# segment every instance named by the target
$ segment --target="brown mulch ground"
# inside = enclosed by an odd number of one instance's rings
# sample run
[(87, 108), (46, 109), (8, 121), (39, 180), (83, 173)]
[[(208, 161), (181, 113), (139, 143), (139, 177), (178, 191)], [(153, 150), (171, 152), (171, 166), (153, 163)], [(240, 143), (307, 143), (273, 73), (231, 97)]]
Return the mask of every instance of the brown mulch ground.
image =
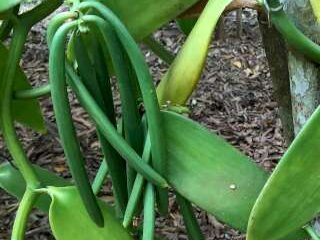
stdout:
[[(281, 156), (284, 150), (284, 141), (281, 134), (281, 125), (277, 115), (277, 106), (272, 96), (272, 89), (270, 77), (255, 16), (252, 12), (244, 11), (244, 31), (240, 40), (236, 35), (235, 20), (234, 14), (229, 14), (226, 18), (226, 35), (224, 40), (216, 41), (212, 44), (207, 63), (200, 85), (190, 101), (191, 117), (226, 139), (232, 144), (251, 157), (259, 164), (270, 170)], [(67, 178), (71, 177), (64, 163), (63, 152), (56, 134), (50, 98), (46, 98), (41, 101), (49, 131), (48, 135), (40, 135), (20, 127), (18, 131), (30, 160)], [(48, 55), (45, 38), (45, 27), (41, 24), (34, 28), (30, 34), (29, 41), (25, 51), (22, 64), (29, 78), (34, 85), (44, 84), (48, 77)], [(82, 147), (86, 155), (88, 170), (92, 178), (99, 164), (99, 146), (94, 129), (86, 114), (71, 95), (74, 117)], [(202, 211), (197, 210), (197, 216), (207, 240), (220, 239), (245, 239), (239, 233), (223, 225)], [(184, 227), (175, 202), (171, 198), (171, 214), (165, 219), (159, 217), (157, 225), (157, 233), (170, 239), (187, 239)], [(9, 239), (11, 226), (17, 206), (17, 201), (0, 190), (0, 240)], [(31, 217), (26, 239), (52, 239), (46, 218), (39, 212), (35, 212)], [(180, 33), (174, 23), (155, 33), (156, 38), (176, 53), (184, 40), (184, 36)], [(165, 64), (150, 52), (146, 51), (146, 57), (155, 79), (159, 80), (167, 68)], [(104, 188), (104, 197), (111, 198), (110, 182)], [(1, 155), (9, 156), (0, 138), (0, 149)]]

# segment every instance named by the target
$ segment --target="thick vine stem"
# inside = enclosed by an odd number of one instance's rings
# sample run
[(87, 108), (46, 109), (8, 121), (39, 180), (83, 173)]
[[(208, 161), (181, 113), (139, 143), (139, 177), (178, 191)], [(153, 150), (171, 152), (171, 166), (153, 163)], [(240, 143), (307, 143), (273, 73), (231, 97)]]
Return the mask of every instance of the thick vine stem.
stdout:
[(104, 226), (104, 220), (96, 198), (92, 190), (86, 171), (84, 164), (84, 160), (82, 155), (73, 122), (69, 103), (66, 83), (65, 78), (65, 65), (63, 64), (65, 61), (65, 43), (68, 33), (78, 26), (78, 21), (72, 21), (62, 25), (56, 32), (52, 40), (49, 58), (49, 78), (52, 86), (51, 93), (59, 134), (70, 169), (84, 204), (88, 213), (94, 222), (99, 226)]
[(0, 121), (1, 123), (4, 140), (16, 165), (23, 176), (27, 184), (31, 188), (36, 188), (40, 186), (40, 183), (26, 155), (15, 131), (14, 120), (12, 114), (12, 93), (16, 70), (16, 66), (18, 66), (26, 39), (28, 31), (28, 29), (19, 22), (14, 29), (12, 41), (9, 51), (9, 56), (7, 61), (5, 70), (2, 76), (2, 81), (0, 87), (2, 94), (0, 104), (1, 104)]
[(27, 222), (31, 211), (36, 200), (39, 195), (39, 193), (34, 190), (27, 187), (27, 188), (19, 205), (15, 220), (13, 227), (12, 233), (11, 240), (24, 240), (25, 238), (25, 233), (27, 226)]
[[(102, 4), (94, 1), (87, 1), (79, 4), (78, 7), (80, 10), (93, 9), (97, 11), (114, 29), (127, 53), (136, 73), (143, 99), (149, 126), (150, 133), (150, 137), (152, 144), (151, 148), (152, 156), (152, 162), (155, 169), (157, 171), (162, 175), (166, 175), (166, 151), (164, 138), (162, 128), (162, 118), (155, 88), (147, 65), (144, 60), (144, 58), (138, 46), (126, 28), (113, 12)], [(158, 199), (158, 209), (163, 214), (167, 214), (168, 204), (168, 200), (167, 191), (163, 189), (157, 189)]]

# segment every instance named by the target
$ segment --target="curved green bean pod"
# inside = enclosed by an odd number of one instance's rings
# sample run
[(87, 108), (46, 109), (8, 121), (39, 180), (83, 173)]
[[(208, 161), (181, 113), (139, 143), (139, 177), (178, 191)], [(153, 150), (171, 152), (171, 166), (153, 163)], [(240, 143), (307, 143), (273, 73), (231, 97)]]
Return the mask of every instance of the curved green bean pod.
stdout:
[(154, 239), (155, 221), (155, 194), (153, 185), (151, 183), (147, 183), (146, 190), (145, 188), (144, 205), (144, 214), (143, 229), (143, 233), (142, 240), (152, 240)]
[[(162, 119), (155, 89), (148, 67), (144, 60), (144, 58), (139, 48), (130, 34), (122, 23), (112, 11), (99, 2), (89, 1), (78, 4), (78, 9), (83, 10), (90, 8), (94, 9), (109, 22), (115, 30), (128, 55), (136, 73), (144, 102), (149, 127), (151, 143), (152, 161), (154, 167), (160, 174), (165, 175), (166, 171), (166, 151), (163, 133), (162, 130)], [(168, 200), (167, 191), (158, 189), (158, 209), (163, 214), (167, 214), (168, 204)]]
[(50, 95), (51, 91), (51, 87), (50, 84), (47, 84), (42, 86), (33, 88), (34, 89), (20, 90), (13, 92), (13, 98), (16, 99), (32, 99), (41, 97)]
[(78, 25), (78, 21), (73, 21), (64, 24), (57, 30), (52, 40), (49, 58), (49, 77), (52, 88), (51, 93), (56, 120), (61, 141), (71, 172), (76, 184), (84, 204), (88, 213), (94, 222), (99, 226), (104, 226), (104, 220), (100, 209), (97, 203), (97, 199), (93, 193), (84, 165), (84, 161), (74, 127), (70, 110), (70, 106), (68, 100), (68, 96), (65, 79), (65, 65), (60, 63), (65, 63), (65, 51), (64, 47), (66, 39), (68, 33)]
[[(106, 161), (102, 161), (102, 162), (100, 165), (97, 173), (92, 184), (92, 188), (95, 195), (97, 195), (101, 188), (105, 179), (107, 176), (109, 170), (107, 165)], [(120, 135), (122, 135), (122, 119), (120, 119), (117, 125), (117, 128)]]
[(311, 60), (317, 63), (320, 63), (320, 46), (315, 43), (302, 33), (292, 22), (289, 18), (284, 11), (282, 6), (278, 0), (270, 0), (265, 2), (265, 6), (267, 10), (270, 14), (271, 20), (274, 25), (291, 47)]
[(47, 43), (50, 50), (52, 40), (56, 32), (61, 25), (65, 22), (70, 19), (74, 19), (78, 18), (78, 13), (74, 12), (63, 12), (59, 14), (58, 14), (53, 17), (48, 25), (47, 30)]
[[(95, 97), (96, 102), (110, 120), (115, 127), (116, 121), (113, 102), (112, 92), (108, 74), (105, 71), (100, 73), (93, 64), (98, 64), (98, 61), (104, 61), (104, 57), (100, 58), (101, 52), (96, 54), (92, 60), (90, 59), (89, 52), (94, 56), (94, 45), (89, 48), (85, 45), (84, 38), (88, 41), (90, 36), (90, 32), (82, 33), (79, 30), (74, 39), (74, 51), (81, 80), (91, 95)], [(97, 132), (106, 163), (108, 164), (113, 185), (113, 190), (118, 212), (117, 213), (119, 217), (122, 217), (126, 207), (128, 198), (127, 192), (126, 171), (126, 163), (117, 152), (110, 144), (101, 132), (98, 126), (97, 128)], [(99, 63), (100, 68), (106, 67), (106, 64)]]
[[(106, 45), (107, 49), (104, 49), (106, 57), (109, 53), (112, 61), (114, 70), (117, 77), (121, 101), (123, 123), (124, 127), (124, 134), (127, 141), (132, 148), (140, 155), (142, 151), (143, 139), (142, 135), (142, 131), (140, 123), (140, 117), (138, 109), (137, 96), (136, 89), (134, 79), (130, 72), (131, 63), (127, 61), (127, 57), (114, 31), (108, 23), (104, 23), (105, 27), (104, 31), (100, 31), (96, 36), (100, 36), (101, 33), (101, 41)], [(133, 181), (136, 175), (136, 171), (131, 171), (130, 166), (127, 170), (128, 184), (128, 192), (130, 193), (132, 189)], [(96, 16), (83, 16), (82, 18), (85, 22), (88, 18), (90, 24), (94, 23)]]
[(78, 77), (74, 72), (69, 64), (67, 64), (66, 68), (69, 79), (69, 84), (78, 98), (84, 108), (88, 113), (93, 120), (100, 129), (102, 133), (110, 143), (119, 153), (124, 159), (126, 159), (131, 166), (136, 169), (136, 171), (142, 175), (151, 182), (158, 186), (163, 187), (168, 187), (167, 181), (151, 168), (151, 167), (141, 160), (140, 156), (132, 149), (117, 131), (113, 125), (110, 121), (105, 115)]

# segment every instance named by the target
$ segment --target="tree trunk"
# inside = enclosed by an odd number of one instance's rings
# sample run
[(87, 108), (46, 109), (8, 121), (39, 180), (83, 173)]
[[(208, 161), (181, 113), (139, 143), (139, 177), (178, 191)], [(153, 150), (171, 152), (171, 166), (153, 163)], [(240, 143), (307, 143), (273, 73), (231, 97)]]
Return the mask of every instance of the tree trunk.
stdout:
[[(311, 62), (299, 53), (289, 49), (288, 59), (289, 63), (289, 70), (291, 90), (292, 100), (293, 117), (295, 134), (298, 134), (302, 127), (318, 105), (319, 103), (319, 79), (320, 75), (319, 66), (316, 64)], [(319, 42), (320, 38), (320, 29), (319, 24), (316, 23), (316, 19), (311, 6), (309, 0), (286, 0), (284, 4), (286, 12), (299, 29), (310, 38), (316, 42)]]
[(258, 16), (258, 18), (264, 46), (269, 67), (273, 86), (273, 93), (274, 97), (278, 104), (279, 109), (279, 113), (282, 125), (284, 137), (288, 146), (294, 138), (294, 133), (292, 113), (292, 108), (290, 88), (287, 51), (285, 42), (282, 37), (275, 28), (269, 25), (267, 17), (265, 13), (261, 12)]

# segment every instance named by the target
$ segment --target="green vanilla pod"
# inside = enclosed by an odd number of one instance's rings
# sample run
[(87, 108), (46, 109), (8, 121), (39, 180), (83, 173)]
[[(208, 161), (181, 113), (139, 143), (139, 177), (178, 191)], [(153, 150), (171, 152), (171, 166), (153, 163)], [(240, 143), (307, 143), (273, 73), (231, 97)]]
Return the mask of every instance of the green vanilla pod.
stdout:
[[(142, 151), (143, 139), (142, 131), (140, 123), (140, 115), (138, 107), (138, 94), (136, 90), (136, 85), (137, 85), (135, 76), (131, 72), (131, 64), (128, 60), (125, 52), (115, 33), (110, 24), (105, 24), (105, 30), (100, 33), (99, 30), (96, 32), (97, 36), (103, 35), (99, 40), (106, 46), (105, 53), (105, 58), (110, 57), (112, 62), (113, 67), (118, 83), (121, 101), (123, 123), (124, 129), (124, 134), (125, 138), (129, 144), (136, 152), (140, 155)], [(132, 188), (133, 183), (136, 173), (129, 165), (127, 171), (128, 192), (130, 193)]]
[(54, 16), (51, 20), (48, 25), (47, 32), (47, 43), (50, 50), (51, 43), (54, 36), (59, 27), (68, 20), (77, 18), (79, 14), (75, 12), (63, 12)]
[(65, 63), (65, 52), (64, 48), (66, 39), (69, 32), (78, 26), (78, 21), (73, 21), (64, 24), (57, 30), (52, 39), (49, 58), (49, 76), (51, 87), (52, 85), (51, 92), (52, 100), (59, 134), (66, 158), (76, 185), (78, 189), (83, 202), (88, 213), (94, 222), (99, 226), (104, 226), (104, 220), (96, 199), (91, 187), (85, 168), (85, 163), (80, 148), (73, 123), (68, 97), (66, 82), (65, 65), (60, 63)]
[[(94, 1), (87, 1), (79, 4), (78, 7), (81, 10), (85, 10), (89, 8), (92, 8), (98, 12), (114, 29), (127, 53), (133, 67), (136, 73), (140, 88), (144, 104), (144, 108), (146, 112), (152, 145), (152, 165), (159, 174), (164, 175), (166, 172), (166, 148), (162, 130), (162, 121), (156, 91), (148, 67), (138, 46), (124, 25), (113, 12), (102, 4)], [(166, 214), (168, 209), (168, 194), (166, 189), (157, 189), (157, 195), (158, 209), (162, 214)]]
[(78, 98), (82, 105), (99, 128), (104, 136), (107, 138), (110, 143), (120, 154), (123, 158), (127, 160), (129, 164), (151, 182), (160, 187), (164, 188), (168, 187), (167, 181), (156, 172), (150, 166), (143, 162), (141, 158), (127, 143), (117, 131), (113, 125), (110, 121), (105, 115), (88, 91), (78, 78), (78, 77), (73, 71), (71, 66), (67, 64), (66, 67), (69, 78), (69, 84)]
[[(74, 46), (75, 59), (77, 63), (79, 75), (81, 80), (92, 96), (95, 96), (96, 101), (99, 106), (104, 112), (113, 124), (115, 127), (116, 123), (116, 118), (114, 109), (112, 93), (109, 76), (106, 71), (98, 71), (98, 67), (105, 68), (107, 64), (97, 62), (104, 61), (104, 58), (99, 56), (99, 51), (94, 49), (100, 45), (94, 46), (92, 42), (94, 37), (91, 33), (92, 29), (90, 29), (85, 32), (77, 31), (75, 35), (73, 47)], [(114, 195), (119, 217), (122, 217), (126, 207), (128, 198), (127, 192), (126, 175), (126, 166), (125, 162), (113, 147), (109, 143), (97, 127), (97, 131), (105, 161), (109, 167), (112, 180)], [(90, 53), (94, 57), (90, 58)]]

